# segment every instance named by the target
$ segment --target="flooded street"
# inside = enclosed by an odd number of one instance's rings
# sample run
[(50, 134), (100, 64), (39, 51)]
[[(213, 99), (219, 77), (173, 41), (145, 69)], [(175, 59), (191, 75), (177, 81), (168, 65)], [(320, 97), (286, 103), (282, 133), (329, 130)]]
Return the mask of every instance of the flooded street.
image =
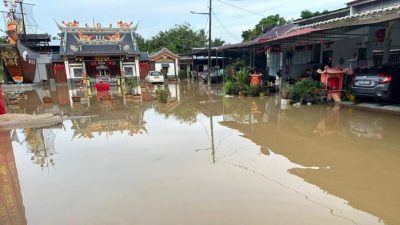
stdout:
[[(350, 224), (368, 225), (379, 224), (400, 225), (400, 120), (398, 115), (364, 111), (332, 105), (318, 105), (281, 109), (278, 97), (222, 97), (221, 87), (192, 84), (185, 81), (180, 84), (169, 83), (170, 101), (165, 105), (151, 99), (155, 89), (150, 87), (142, 102), (128, 100), (115, 89), (113, 93), (114, 100), (101, 100), (96, 94), (83, 90), (70, 91), (62, 85), (52, 92), (53, 105), (41, 104), (42, 90), (30, 91), (20, 105), (11, 107), (9, 111), (14, 113), (59, 112), (70, 117), (63, 125), (42, 129), (22, 129), (0, 132), (0, 225), (83, 225), (94, 224), (193, 225), (216, 224), (220, 225), (267, 224), (327, 224), (331, 225)], [(81, 103), (72, 103), (69, 98), (75, 94), (83, 97)]]

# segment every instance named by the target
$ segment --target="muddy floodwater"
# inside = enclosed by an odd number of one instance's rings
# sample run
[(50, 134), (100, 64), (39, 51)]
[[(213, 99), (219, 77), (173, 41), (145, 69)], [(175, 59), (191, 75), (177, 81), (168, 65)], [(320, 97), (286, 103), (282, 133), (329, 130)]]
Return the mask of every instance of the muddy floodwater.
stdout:
[[(19, 105), (9, 105), (9, 112), (24, 113), (60, 112), (68, 118), (62, 125), (41, 129), (20, 129), (0, 132), (0, 225), (132, 225), (244, 225), (286, 224), (325, 225), (357, 224), (362, 225), (386, 224), (391, 225), (400, 224), (400, 116), (341, 107), (337, 105), (321, 105), (281, 108), (278, 97), (222, 97), (221, 86), (208, 86), (183, 82), (179, 84), (170, 83), (166, 88), (171, 92), (168, 104), (161, 104), (154, 100), (154, 87), (147, 87), (144, 91), (142, 102), (137, 99), (129, 99), (116, 88), (112, 90), (112, 100), (105, 100), (94, 91), (79, 89), (69, 91), (67, 87), (58, 86), (56, 90), (28, 90)], [(44, 105), (41, 101), (43, 95), (51, 95), (53, 103)], [(74, 95), (83, 97), (80, 103), (73, 103), (69, 98)]]

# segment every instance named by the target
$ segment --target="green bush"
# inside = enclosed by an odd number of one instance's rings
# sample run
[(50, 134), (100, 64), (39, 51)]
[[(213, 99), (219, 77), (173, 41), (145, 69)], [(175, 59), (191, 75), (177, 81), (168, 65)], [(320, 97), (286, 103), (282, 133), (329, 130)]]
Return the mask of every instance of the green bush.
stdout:
[(305, 95), (309, 95), (314, 89), (318, 89), (322, 88), (322, 84), (320, 81), (316, 81), (311, 78), (306, 78), (301, 80), (296, 83), (291, 91), (291, 97), (294, 102), (299, 102), (303, 99)]
[(182, 79), (180, 80), (188, 78), (187, 71), (185, 70), (180, 70), (178, 74), (179, 79)]
[(223, 88), (224, 94), (233, 94), (232, 91), (233, 82), (229, 80), (225, 82)]
[(158, 98), (160, 103), (167, 103), (168, 101), (168, 93), (167, 91), (163, 89), (159, 89), (158, 91), (157, 89)]
[(249, 96), (258, 96), (260, 91), (260, 86), (259, 86), (250, 85), (246, 87), (246, 91)]
[(248, 85), (250, 82), (250, 75), (249, 77), (250, 71), (246, 68), (241, 68), (236, 74), (236, 82), (237, 80), (238, 87), (240, 90), (244, 90), (246, 85)]

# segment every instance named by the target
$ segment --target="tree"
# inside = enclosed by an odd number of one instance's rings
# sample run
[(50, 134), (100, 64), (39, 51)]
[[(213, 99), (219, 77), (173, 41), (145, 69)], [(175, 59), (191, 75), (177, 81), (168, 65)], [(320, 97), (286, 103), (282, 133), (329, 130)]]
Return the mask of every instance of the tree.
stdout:
[(8, 39), (7, 36), (1, 36), (0, 39), (0, 44), (7, 44), (8, 43)]
[(225, 42), (225, 41), (219, 38), (215, 38), (212, 42), (212, 47), (218, 47), (222, 46)]
[(243, 41), (247, 41), (252, 40), (258, 36), (266, 30), (273, 28), (273, 27), (282, 25), (286, 23), (286, 20), (278, 14), (274, 15), (271, 15), (259, 21), (259, 23), (255, 25), (256, 26), (252, 29), (246, 30), (242, 32), (242, 35)]
[[(160, 31), (157, 35), (148, 40), (145, 39), (138, 34), (136, 38), (140, 51), (156, 52), (165, 47), (175, 53), (180, 54), (187, 54), (191, 53), (193, 48), (198, 47), (203, 47), (207, 45), (208, 41), (208, 37), (203, 29), (199, 30), (193, 30), (188, 22), (180, 25), (176, 25), (172, 28), (168, 30), (164, 31)], [(219, 46), (225, 42), (217, 37), (212, 43), (213, 46)]]
[(300, 15), (302, 19), (310, 18), (311, 17), (326, 13), (330, 12), (327, 10), (322, 11), (322, 13), (318, 12), (320, 11), (312, 12), (310, 10), (306, 9), (302, 11), (301, 10), (301, 15)]

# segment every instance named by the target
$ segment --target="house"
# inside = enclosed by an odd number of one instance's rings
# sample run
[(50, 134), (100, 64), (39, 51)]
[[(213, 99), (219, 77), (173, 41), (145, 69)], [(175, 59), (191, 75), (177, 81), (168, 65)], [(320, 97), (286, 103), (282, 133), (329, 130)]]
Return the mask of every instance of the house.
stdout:
[(159, 51), (150, 55), (150, 60), (151, 64), (150, 68), (154, 71), (158, 71), (162, 72), (165, 76), (177, 78), (179, 71), (179, 63), (180, 57), (166, 48), (164, 48)]
[[(345, 8), (321, 14), (310, 18), (293, 21), (288, 31), (270, 37), (266, 34), (273, 30), (268, 31), (254, 40), (231, 45), (222, 46), (219, 50), (223, 52), (234, 50), (246, 50), (249, 57), (250, 66), (257, 67), (263, 64), (257, 64), (258, 58), (265, 58), (266, 66), (269, 75), (275, 76), (278, 70), (282, 70), (286, 76), (299, 77), (303, 71), (314, 67), (337, 66), (344, 68), (366, 68), (391, 63), (400, 63), (400, 22), (400, 0), (381, 1), (375, 0), (356, 0), (349, 2)], [(274, 29), (282, 29), (283, 25)]]

